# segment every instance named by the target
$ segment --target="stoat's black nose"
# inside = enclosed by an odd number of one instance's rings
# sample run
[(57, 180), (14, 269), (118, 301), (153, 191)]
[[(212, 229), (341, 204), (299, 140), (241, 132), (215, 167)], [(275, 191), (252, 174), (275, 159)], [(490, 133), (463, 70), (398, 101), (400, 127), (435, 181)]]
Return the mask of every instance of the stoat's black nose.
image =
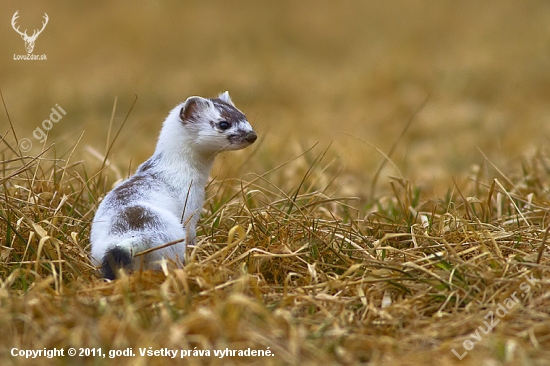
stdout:
[(253, 131), (249, 131), (251, 132), (248, 132), (245, 138), (247, 142), (252, 143), (256, 141), (257, 139), (257, 134)]

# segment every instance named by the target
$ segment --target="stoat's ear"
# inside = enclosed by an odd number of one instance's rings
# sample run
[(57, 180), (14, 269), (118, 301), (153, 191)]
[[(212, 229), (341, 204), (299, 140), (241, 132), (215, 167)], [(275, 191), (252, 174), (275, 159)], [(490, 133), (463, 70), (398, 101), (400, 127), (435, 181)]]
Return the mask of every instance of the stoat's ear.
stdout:
[(204, 98), (198, 97), (189, 97), (181, 108), (179, 114), (180, 118), (182, 122), (196, 122), (195, 116), (199, 115), (202, 109), (208, 106), (208, 102)]
[(225, 92), (219, 95), (219, 99), (233, 106), (235, 106), (234, 105), (229, 95), (228, 91), (225, 91)]

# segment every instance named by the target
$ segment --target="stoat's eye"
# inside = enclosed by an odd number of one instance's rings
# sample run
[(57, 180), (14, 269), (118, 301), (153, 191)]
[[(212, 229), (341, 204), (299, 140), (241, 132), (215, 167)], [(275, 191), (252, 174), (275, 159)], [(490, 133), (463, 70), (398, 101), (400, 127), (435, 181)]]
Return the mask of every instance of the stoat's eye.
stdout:
[(221, 130), (226, 130), (230, 128), (231, 126), (231, 124), (227, 121), (224, 120), (220, 122), (219, 123), (218, 125)]

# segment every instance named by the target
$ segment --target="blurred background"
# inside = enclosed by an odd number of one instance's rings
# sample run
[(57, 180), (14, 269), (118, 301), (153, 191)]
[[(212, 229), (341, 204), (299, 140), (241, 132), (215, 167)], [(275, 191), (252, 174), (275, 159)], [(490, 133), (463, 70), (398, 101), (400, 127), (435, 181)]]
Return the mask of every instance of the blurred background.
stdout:
[[(387, 153), (415, 111), (427, 100), (393, 154), (394, 168), (389, 164), (380, 177), (382, 186), (389, 175), (401, 175), (434, 194), (452, 187), (452, 177), (468, 175), (474, 165), (485, 161), (479, 149), (501, 168), (518, 163), (522, 157), (545, 149), (550, 132), (550, 3), (543, 1), (298, 1), (141, 1), (133, 2), (3, 1), (0, 6), (0, 89), (19, 138), (27, 137), (34, 143), (29, 155), (40, 153), (42, 146), (31, 135), (57, 104), (68, 113), (50, 130), (47, 145), (54, 143), (59, 156), (70, 149), (84, 133), (74, 156), (94, 165), (98, 162), (89, 149), (104, 153), (113, 106), (117, 100), (113, 123), (116, 129), (122, 123), (137, 95), (136, 103), (113, 150), (112, 161), (127, 173), (152, 154), (160, 126), (168, 111), (191, 95), (212, 96), (229, 89), (234, 102), (246, 113), (261, 138), (251, 158), (249, 149), (222, 156), (213, 174), (263, 173), (315, 145), (319, 154), (331, 144), (328, 155), (334, 160), (349, 194), (363, 195), (383, 158), (376, 149)], [(11, 26), (12, 16), (18, 9), (20, 30), (40, 28), (46, 12), (50, 21), (37, 39), (33, 54), (48, 56), (46, 61), (14, 60), (14, 55), (26, 55), (24, 42)], [(4, 110), (0, 115), (2, 136), (10, 129)]]

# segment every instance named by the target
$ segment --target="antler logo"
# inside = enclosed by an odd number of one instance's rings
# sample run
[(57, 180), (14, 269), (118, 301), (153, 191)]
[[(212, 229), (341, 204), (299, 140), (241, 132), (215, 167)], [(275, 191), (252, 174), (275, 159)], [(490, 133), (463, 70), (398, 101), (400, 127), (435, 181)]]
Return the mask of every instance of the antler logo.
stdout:
[(44, 12), (44, 17), (45, 21), (42, 24), (42, 28), (39, 30), (34, 30), (32, 36), (28, 36), (26, 32), (27, 30), (23, 32), (19, 31), (19, 26), (16, 27), (16, 20), (19, 16), (18, 15), (18, 11), (16, 11), (12, 18), (11, 24), (13, 28), (17, 33), (21, 35), (21, 36), (25, 42), (25, 47), (28, 54), (32, 53), (35, 45), (35, 42), (37, 38), (47, 25), (49, 19), (47, 14)]

